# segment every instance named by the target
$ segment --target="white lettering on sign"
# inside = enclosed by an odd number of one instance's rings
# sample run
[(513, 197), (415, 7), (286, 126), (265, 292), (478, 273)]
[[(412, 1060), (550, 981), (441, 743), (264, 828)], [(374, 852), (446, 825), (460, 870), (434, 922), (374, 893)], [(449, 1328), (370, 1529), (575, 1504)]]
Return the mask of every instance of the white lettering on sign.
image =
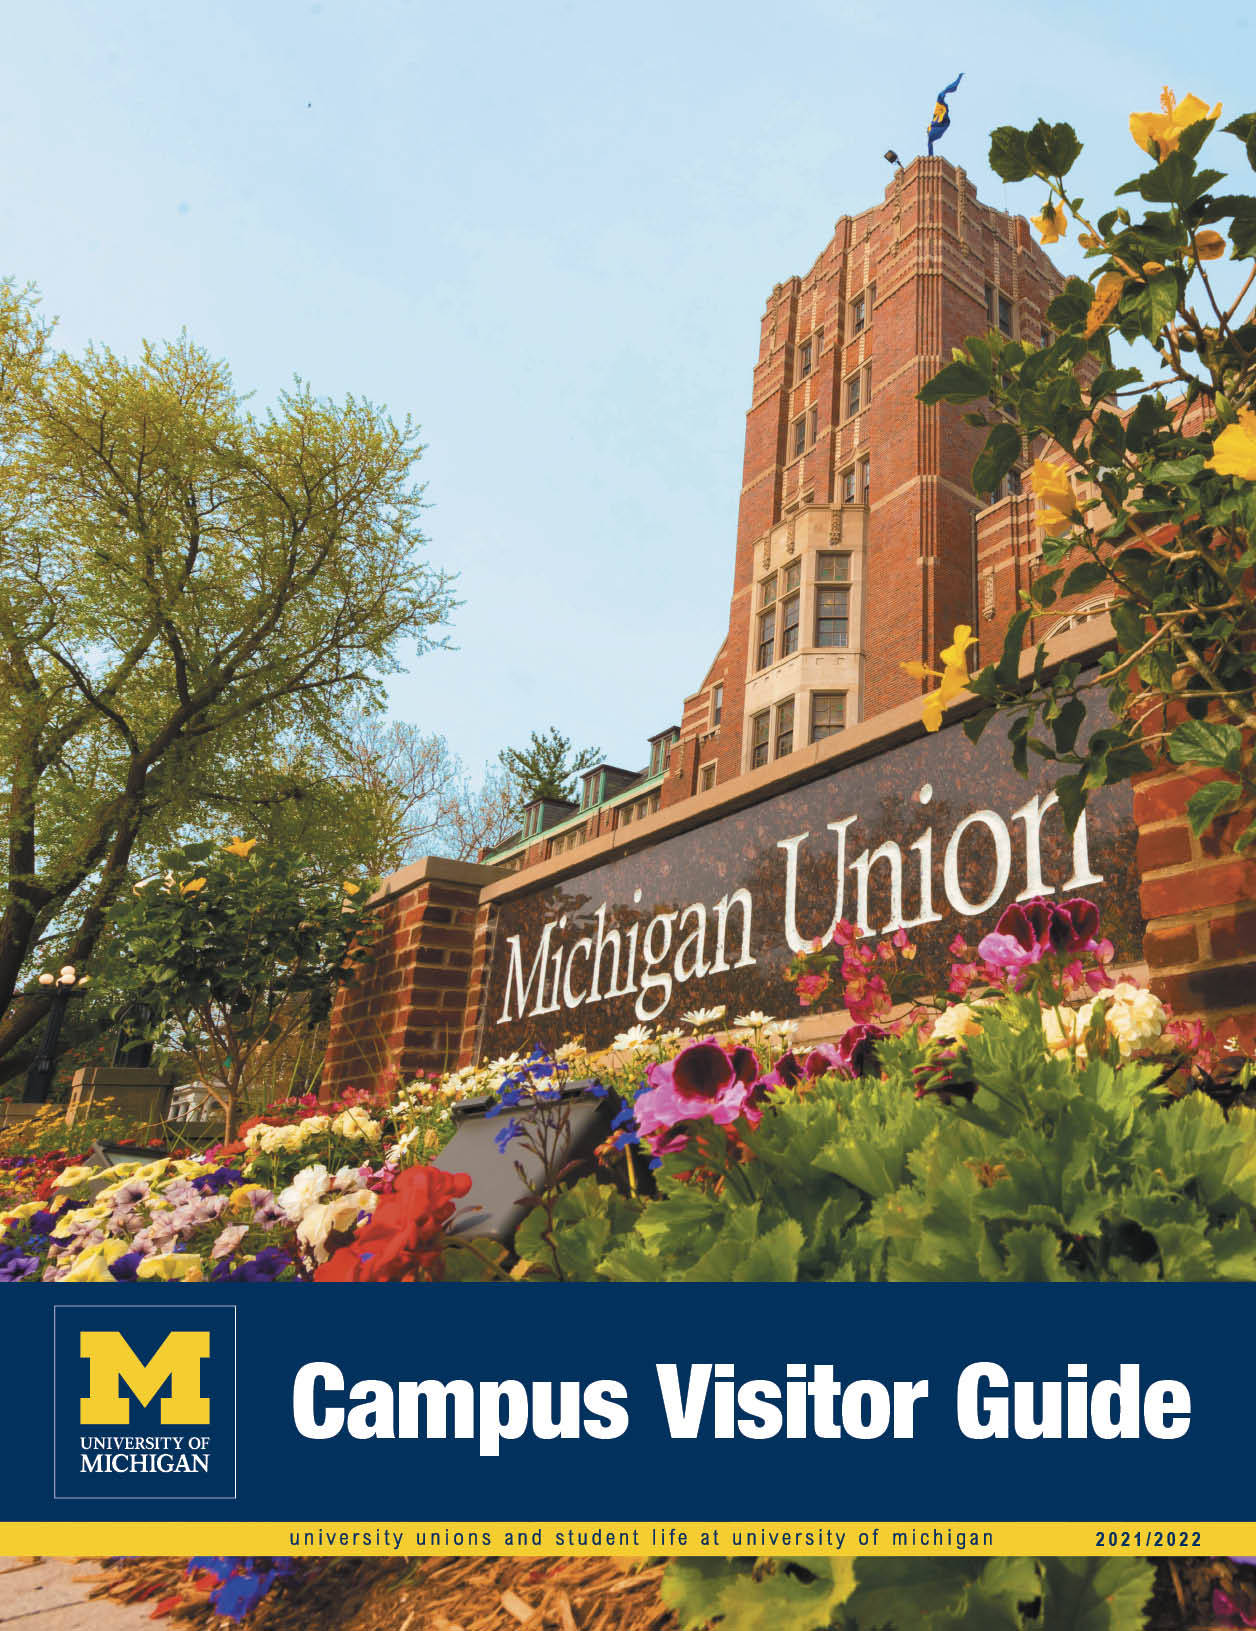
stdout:
[[(518, 934), (509, 936), (504, 998), (498, 1024), (636, 994), (635, 1013), (640, 1022), (652, 1022), (664, 1015), (678, 986), (756, 964), (751, 950), (754, 903), (749, 890), (741, 886), (708, 907), (703, 901), (661, 911), (624, 929), (608, 926), (609, 906), (604, 900), (594, 913), (591, 931), (568, 946), (556, 938), (567, 926), (566, 915), (546, 923), (529, 962)], [(943, 853), (942, 888), (948, 910), (964, 919), (989, 911), (1023, 878), (1016, 900), (1054, 894), (1057, 886), (1044, 878), (1041, 839), (1043, 819), (1058, 801), (1053, 793), (1044, 799), (1037, 795), (1005, 817), (991, 809), (977, 809), (965, 816), (951, 832)], [(842, 917), (851, 917), (861, 939), (944, 921), (944, 914), (934, 909), (933, 826), (907, 844), (907, 861), (900, 843), (890, 839), (847, 860), (848, 838), (859, 817), (851, 815), (825, 825), (836, 836), (832, 846), (833, 912), (822, 938), (827, 944)], [(797, 920), (800, 855), (812, 835), (807, 830), (776, 842), (785, 862), (782, 936), (792, 954), (809, 949), (815, 937), (801, 934)], [(1103, 883), (1090, 864), (1086, 818), (1083, 812), (1072, 838), (1072, 875), (1059, 886), (1065, 893)], [(886, 882), (890, 915), (878, 925), (871, 921), (874, 878)], [(967, 895), (960, 869), (966, 863), (986, 887), (979, 899)], [(926, 783), (915, 796), (922, 810), (932, 801), (933, 789)], [(848, 900), (847, 875), (854, 877)]]

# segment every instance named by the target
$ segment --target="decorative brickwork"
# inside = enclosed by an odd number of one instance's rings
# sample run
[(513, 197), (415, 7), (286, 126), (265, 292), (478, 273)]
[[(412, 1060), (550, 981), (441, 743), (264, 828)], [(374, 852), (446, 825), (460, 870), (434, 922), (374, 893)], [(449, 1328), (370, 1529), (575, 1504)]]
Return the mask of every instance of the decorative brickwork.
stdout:
[(1252, 818), (1252, 810), (1239, 812), (1199, 839), (1191, 833), (1185, 814), (1186, 803), (1197, 788), (1215, 777), (1215, 772), (1166, 768), (1140, 778), (1135, 785), (1134, 814), (1139, 830), (1138, 856), (1143, 913), (1146, 919), (1145, 955), (1152, 974), (1152, 988), (1180, 1017), (1201, 1019), (1221, 1037), (1235, 1036), (1250, 1052), (1256, 1044), (1256, 855), (1238, 856), (1233, 851), (1234, 840)]
[(383, 923), (374, 958), (352, 983), (342, 989), (334, 1008), (322, 1087), (323, 1097), (335, 1096), (352, 1086), (378, 1092), (422, 1072), (453, 1068), (463, 1048), (469, 986), (475, 989), (483, 968), (486, 939), (479, 931), (481, 887), (502, 875), (498, 869), (429, 857), (388, 877), (374, 903)]

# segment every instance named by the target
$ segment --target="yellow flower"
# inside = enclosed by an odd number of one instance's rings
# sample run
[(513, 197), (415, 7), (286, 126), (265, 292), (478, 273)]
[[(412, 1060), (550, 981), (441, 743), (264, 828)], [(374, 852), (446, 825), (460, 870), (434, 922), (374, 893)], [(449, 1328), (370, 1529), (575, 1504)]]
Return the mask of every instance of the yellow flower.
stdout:
[(1187, 95), (1179, 105), (1173, 93), (1165, 86), (1161, 99), (1162, 112), (1133, 113), (1129, 118), (1130, 133), (1138, 146), (1161, 162), (1176, 149), (1183, 133), (1190, 126), (1205, 119), (1215, 121), (1221, 113), (1221, 103), (1217, 104), (1210, 113), (1206, 103), (1194, 95)]
[(1148, 261), (1143, 263), (1141, 269), (1144, 275), (1149, 277), (1164, 271), (1165, 269), (1164, 264), (1156, 261)]
[(178, 1253), (173, 1252), (149, 1257), (141, 1261), (136, 1270), (138, 1279), (172, 1281), (178, 1280), (198, 1282), (204, 1279), (203, 1268), (199, 1256), (190, 1252)]
[(1063, 211), (1050, 200), (1044, 204), (1042, 212), (1039, 216), (1032, 218), (1032, 223), (1039, 232), (1042, 244), (1051, 244), (1057, 242), (1059, 238), (1067, 233), (1067, 219)]
[(943, 669), (937, 670), (917, 661), (900, 663), (900, 667), (915, 678), (936, 677), (942, 683), (922, 698), (922, 721), (928, 731), (933, 732), (940, 728), (945, 707), (965, 688), (969, 678), (966, 655), (966, 650), (977, 642), (969, 625), (959, 625), (954, 628), (953, 643), (940, 653)]
[(1068, 474), (1059, 466), (1044, 460), (1036, 460), (1029, 472), (1029, 480), (1035, 495), (1043, 506), (1034, 517), (1052, 531), (1059, 531), (1068, 527), (1079, 514), (1077, 502)]
[(207, 880), (204, 876), (191, 880), (181, 887), (181, 893), (185, 895), (198, 892), (206, 886)]
[(1195, 234), (1194, 243), (1194, 250), (1197, 260), (1213, 260), (1221, 257), (1225, 253), (1226, 242), (1222, 235), (1212, 230), (1204, 230)]
[(1230, 425), (1215, 438), (1213, 456), (1207, 462), (1208, 466), (1223, 475), (1231, 475), (1243, 480), (1256, 481), (1256, 411), (1245, 409), (1239, 412), (1237, 424)]
[(1102, 241), (1098, 235), (1090, 232), (1085, 232), (1080, 235), (1078, 240), (1079, 244), (1083, 249), (1090, 250), (1096, 250), (1101, 247)]
[(1084, 334), (1088, 338), (1093, 336), (1109, 318), (1118, 304), (1128, 279), (1125, 275), (1119, 272), (1106, 272), (1100, 278), (1095, 288), (1087, 318)]
[(241, 838), (237, 838), (224, 846), (225, 851), (241, 858), (247, 858), (258, 842), (257, 838), (246, 841)]
[(101, 1176), (100, 1169), (84, 1165), (67, 1167), (55, 1179), (51, 1187), (55, 1189), (72, 1188), (83, 1182)]
[(115, 1282), (108, 1265), (131, 1249), (127, 1241), (115, 1239), (108, 1239), (87, 1247), (76, 1256), (70, 1270), (61, 1278), (69, 1282)]
[(342, 888), (345, 894), (352, 896), (360, 892), (360, 885), (351, 881), (346, 880), (342, 884)]
[(263, 1190), (264, 1186), (254, 1183), (241, 1185), (233, 1192), (225, 1210), (227, 1214), (248, 1218), (251, 1218), (253, 1211), (250, 1196)]

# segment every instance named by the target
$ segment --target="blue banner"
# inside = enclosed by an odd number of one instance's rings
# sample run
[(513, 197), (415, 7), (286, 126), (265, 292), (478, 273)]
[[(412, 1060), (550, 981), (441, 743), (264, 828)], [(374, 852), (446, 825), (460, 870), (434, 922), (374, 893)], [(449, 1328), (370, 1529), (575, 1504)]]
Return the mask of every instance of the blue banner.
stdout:
[(1240, 1521), (1248, 1497), (1227, 1470), (1250, 1466), (1256, 1431), (1222, 1368), (1223, 1337), (1247, 1330), (1256, 1290), (1244, 1285), (474, 1285), (101, 1287), (60, 1283), (8, 1292), (9, 1334), (1, 1362), (8, 1413), (1, 1522), (338, 1521), (437, 1516), (473, 1521), (678, 1518), (702, 1523), (750, 1516), (817, 1524), (869, 1513), (907, 1523), (953, 1512), (970, 1521)]

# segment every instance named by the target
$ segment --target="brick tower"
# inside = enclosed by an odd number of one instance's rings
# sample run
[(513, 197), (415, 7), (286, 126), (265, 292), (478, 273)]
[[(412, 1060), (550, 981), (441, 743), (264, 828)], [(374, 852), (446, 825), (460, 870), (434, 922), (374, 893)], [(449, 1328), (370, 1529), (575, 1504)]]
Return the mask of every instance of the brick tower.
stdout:
[(969, 335), (995, 329), (1037, 345), (1044, 336), (1046, 306), (1064, 281), (1035, 242), (1028, 221), (981, 204), (964, 172), (939, 157), (920, 157), (896, 171), (881, 204), (837, 222), (833, 236), (809, 271), (775, 286), (764, 310), (747, 427), (729, 631), (700, 689), (688, 698), (661, 792), (664, 807), (775, 761), (807, 743), (910, 698), (921, 688), (898, 667), (907, 658), (934, 661), (958, 622), (981, 627), (976, 605), (976, 515), (995, 497), (971, 491), (971, 469), (986, 432), (964, 424), (959, 408), (921, 406), (916, 392)]

